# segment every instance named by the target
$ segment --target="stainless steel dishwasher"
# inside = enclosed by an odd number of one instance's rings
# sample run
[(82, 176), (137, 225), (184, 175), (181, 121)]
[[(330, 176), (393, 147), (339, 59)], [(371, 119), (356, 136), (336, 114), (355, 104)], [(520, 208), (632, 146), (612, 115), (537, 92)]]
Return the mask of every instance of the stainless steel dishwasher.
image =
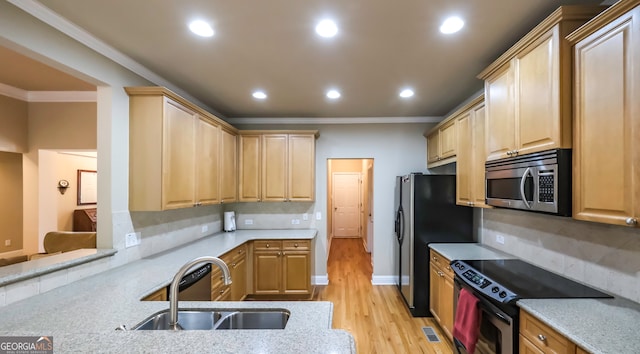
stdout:
[[(178, 290), (179, 292), (179, 299), (182, 301), (211, 301), (211, 275), (212, 265), (209, 263), (189, 273), (183, 277), (179, 284)], [(167, 287), (167, 293), (170, 297), (169, 287)]]

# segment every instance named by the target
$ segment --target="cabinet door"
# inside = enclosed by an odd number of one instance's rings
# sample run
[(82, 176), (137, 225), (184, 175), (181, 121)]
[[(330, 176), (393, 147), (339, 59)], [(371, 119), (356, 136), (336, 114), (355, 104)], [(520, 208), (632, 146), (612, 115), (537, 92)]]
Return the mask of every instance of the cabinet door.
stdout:
[(551, 149), (559, 147), (561, 126), (559, 82), (560, 78), (559, 69), (559, 26), (555, 26), (526, 49), (519, 53), (514, 60), (516, 73), (516, 84), (515, 91), (517, 106), (517, 145), (518, 155)]
[(454, 294), (454, 287), (453, 278), (445, 274), (441, 278), (440, 289), (440, 295), (439, 299), (440, 303), (440, 325), (444, 333), (448, 336), (449, 340), (453, 341), (452, 333), (454, 320), (454, 310), (453, 306)]
[(220, 177), (220, 127), (204, 119), (200, 118), (197, 124), (196, 134), (197, 138), (196, 143), (196, 202), (200, 205), (205, 205), (218, 204), (220, 201)]
[(441, 284), (441, 280), (439, 268), (431, 261), (429, 266), (430, 272), (430, 288), (429, 292), (430, 300), (430, 311), (435, 319), (439, 324), (441, 321), (441, 312), (440, 307), (441, 301), (440, 296), (441, 292), (440, 290)]
[(514, 116), (513, 83), (513, 71), (511, 65), (505, 64), (506, 65), (485, 81), (485, 100), (487, 113), (486, 118), (486, 130), (487, 134), (486, 143), (486, 154), (487, 160), (491, 160), (508, 157), (507, 151), (514, 150), (516, 145), (515, 136), (516, 129)]
[(439, 145), (438, 132), (436, 131), (427, 137), (427, 161), (428, 163), (437, 162), (439, 159)]
[(458, 139), (456, 171), (456, 203), (465, 206), (471, 205), (473, 200), (472, 189), (472, 168), (473, 154), (472, 147), (473, 137), (471, 112), (465, 112), (458, 118), (456, 123), (457, 127)]
[(162, 201), (163, 209), (174, 209), (195, 206), (195, 180), (194, 176), (195, 166), (195, 126), (198, 119), (194, 113), (177, 103), (167, 99), (164, 106), (165, 122), (163, 134), (163, 163)]
[[(485, 121), (486, 117), (485, 112), (485, 104), (482, 103), (472, 108), (472, 116), (471, 132), (472, 136), (471, 163), (470, 177), (471, 181), (472, 199), (473, 206), (486, 206), (485, 175), (486, 150)], [(459, 162), (460, 157), (457, 158)]]
[(222, 129), (221, 132), (221, 172), (220, 190), (221, 202), (229, 203), (237, 201), (237, 135)]
[(440, 159), (442, 159), (457, 155), (456, 154), (456, 150), (457, 138), (456, 131), (455, 118), (450, 121), (439, 128), (439, 136), (438, 138), (440, 147), (439, 151)]
[(576, 67), (574, 144), (573, 157), (574, 166), (573, 187), (573, 215), (574, 219), (624, 225), (627, 218), (637, 217), (638, 210), (634, 210), (634, 193), (638, 193), (639, 172), (634, 170), (634, 154), (637, 160), (640, 126), (640, 98), (637, 84), (640, 80), (640, 24), (640, 8), (636, 8), (575, 45), (575, 63)]
[(520, 335), (519, 338), (519, 350), (520, 354), (544, 354), (546, 353), (537, 347), (527, 339)]
[(287, 148), (287, 142), (288, 138), (286, 134), (264, 134), (262, 137), (262, 162), (261, 166), (262, 178), (262, 201), (285, 201), (287, 190), (287, 161), (288, 157)]
[(247, 268), (246, 257), (242, 256), (231, 263), (230, 268), (232, 280), (230, 297), (231, 301), (239, 301), (243, 300), (246, 295)]
[(261, 200), (261, 174), (260, 170), (261, 160), (261, 135), (241, 135), (239, 147), (240, 162), (239, 171), (239, 200), (243, 202), (255, 202)]
[(282, 256), (283, 276), (283, 294), (309, 294), (311, 291), (310, 277), (311, 279), (310, 268), (310, 252), (290, 251), (285, 251)]
[(314, 201), (315, 179), (315, 136), (310, 134), (304, 135), (297, 135), (291, 134), (288, 139), (288, 179), (287, 188), (289, 201)]
[(254, 290), (255, 294), (280, 294), (281, 285), (282, 265), (280, 251), (271, 251), (267, 252), (254, 252), (254, 270), (253, 274)]

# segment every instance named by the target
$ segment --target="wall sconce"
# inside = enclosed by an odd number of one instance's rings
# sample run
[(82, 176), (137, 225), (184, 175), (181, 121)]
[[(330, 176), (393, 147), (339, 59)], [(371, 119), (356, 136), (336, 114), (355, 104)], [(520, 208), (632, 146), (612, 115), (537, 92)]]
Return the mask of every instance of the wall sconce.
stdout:
[(67, 188), (69, 188), (69, 183), (68, 181), (63, 179), (58, 181), (58, 188), (60, 193), (63, 194), (66, 192)]

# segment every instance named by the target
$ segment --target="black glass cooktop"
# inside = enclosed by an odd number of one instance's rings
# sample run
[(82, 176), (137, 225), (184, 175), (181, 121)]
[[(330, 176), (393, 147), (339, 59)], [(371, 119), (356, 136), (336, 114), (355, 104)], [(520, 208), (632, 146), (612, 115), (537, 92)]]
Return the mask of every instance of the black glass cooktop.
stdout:
[(493, 280), (509, 290), (516, 294), (518, 298), (528, 299), (545, 298), (611, 298), (612, 296), (590, 287), (586, 286), (520, 260), (510, 259), (508, 260), (477, 260), (463, 261), (483, 275)]

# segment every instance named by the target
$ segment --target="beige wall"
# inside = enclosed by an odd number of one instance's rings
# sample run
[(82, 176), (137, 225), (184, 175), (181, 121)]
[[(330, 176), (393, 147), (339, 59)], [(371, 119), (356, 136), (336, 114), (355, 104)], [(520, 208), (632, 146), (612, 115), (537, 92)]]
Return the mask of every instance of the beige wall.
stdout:
[[(56, 174), (55, 152), (46, 152), (41, 150), (65, 150), (72, 149), (93, 150), (97, 149), (97, 124), (96, 103), (28, 103), (28, 152), (24, 154), (24, 218), (23, 222), (24, 246), (24, 253), (34, 253), (42, 251), (41, 241), (46, 233), (58, 228), (57, 207), (51, 209), (51, 205), (57, 205), (58, 197)], [(39, 161), (41, 156), (50, 156), (51, 160)]]
[(77, 205), (77, 193), (78, 189), (77, 170), (97, 170), (97, 158), (71, 154), (73, 153), (58, 153), (56, 163), (57, 175), (52, 177), (48, 184), (57, 185), (57, 180), (64, 179), (70, 181), (70, 186), (63, 196), (58, 192), (57, 225), (57, 229), (64, 231), (73, 231), (73, 211), (77, 209), (93, 208), (97, 205)]
[[(22, 158), (21, 154), (5, 152), (0, 152), (0, 194), (2, 197), (0, 199), (0, 254), (5, 252), (14, 251), (22, 249), (22, 206), (23, 202), (22, 189)], [(5, 246), (5, 240), (10, 240), (11, 246)]]
[[(640, 303), (640, 230), (626, 227), (579, 221), (566, 217), (549, 216), (542, 214), (502, 209), (483, 210), (481, 237), (481, 242), (519, 257), (529, 262), (567, 277), (596, 287)], [(504, 236), (504, 245), (496, 242), (496, 235)]]
[(28, 107), (26, 102), (0, 95), (0, 151), (13, 152), (25, 152), (27, 149), (27, 123)]

